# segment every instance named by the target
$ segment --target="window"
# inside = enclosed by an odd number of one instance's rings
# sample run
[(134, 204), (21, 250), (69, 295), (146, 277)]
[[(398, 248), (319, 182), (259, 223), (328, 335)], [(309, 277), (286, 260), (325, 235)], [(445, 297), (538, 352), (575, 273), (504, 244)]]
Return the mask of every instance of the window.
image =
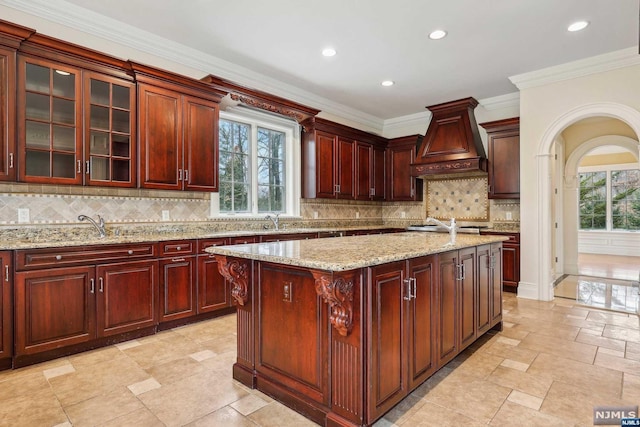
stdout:
[(295, 182), (300, 180), (299, 163), (294, 161), (299, 155), (299, 136), (298, 125), (294, 121), (239, 107), (221, 113), (219, 124), (219, 207), (213, 210), (213, 215), (259, 215), (267, 213), (280, 213), (288, 215), (299, 215), (300, 186)]
[(605, 230), (628, 231), (640, 230), (640, 170), (618, 166), (600, 167), (600, 171), (595, 169), (598, 167), (581, 168), (579, 174), (580, 187), (579, 192), (579, 216), (580, 230)]

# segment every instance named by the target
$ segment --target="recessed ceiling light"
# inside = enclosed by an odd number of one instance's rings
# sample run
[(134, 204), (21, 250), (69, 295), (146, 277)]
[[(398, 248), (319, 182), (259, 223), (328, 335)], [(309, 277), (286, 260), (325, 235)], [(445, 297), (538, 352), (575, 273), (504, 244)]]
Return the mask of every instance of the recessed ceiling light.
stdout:
[(571, 32), (574, 32), (582, 30), (588, 26), (590, 22), (586, 21), (577, 21), (568, 26), (567, 30)]
[(387, 86), (385, 87), (391, 86), (395, 84), (395, 82), (391, 80), (384, 80), (386, 81), (382, 81), (381, 84), (383, 86)]
[(331, 57), (336, 55), (336, 50), (332, 48), (326, 48), (322, 50), (322, 55), (326, 57)]
[(429, 38), (433, 40), (438, 40), (444, 38), (447, 34), (447, 32), (443, 30), (435, 30), (429, 34)]

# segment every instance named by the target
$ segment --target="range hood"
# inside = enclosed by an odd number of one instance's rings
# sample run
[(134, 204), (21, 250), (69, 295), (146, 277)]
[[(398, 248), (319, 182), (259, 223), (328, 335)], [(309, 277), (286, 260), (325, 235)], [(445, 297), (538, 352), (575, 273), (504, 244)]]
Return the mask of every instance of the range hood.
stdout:
[(431, 121), (417, 153), (415, 162), (411, 166), (411, 176), (418, 176), (459, 173), (487, 172), (487, 160), (473, 111), (478, 104), (477, 100), (471, 97), (427, 107), (432, 113)]

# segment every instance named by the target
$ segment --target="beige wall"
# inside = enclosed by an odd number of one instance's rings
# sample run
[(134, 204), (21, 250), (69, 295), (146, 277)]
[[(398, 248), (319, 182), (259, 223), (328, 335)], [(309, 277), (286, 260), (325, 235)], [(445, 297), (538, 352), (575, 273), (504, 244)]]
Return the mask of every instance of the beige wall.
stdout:
[(594, 138), (609, 135), (625, 136), (630, 138), (637, 139), (636, 135), (630, 127), (625, 123), (619, 120), (606, 117), (600, 117), (596, 118), (581, 120), (569, 126), (562, 131), (562, 136), (565, 142), (565, 158), (568, 158), (578, 146), (587, 141)]
[[(521, 224), (521, 283), (519, 295), (531, 298), (549, 299), (552, 295), (552, 285), (553, 281), (550, 256), (552, 244), (550, 231), (553, 218), (551, 207), (551, 144), (567, 126), (591, 115), (597, 116), (624, 115), (630, 128), (640, 133), (640, 72), (640, 65), (621, 68), (564, 81), (522, 89), (520, 97), (521, 125)], [(599, 108), (607, 114), (594, 113)]]
[(637, 163), (637, 160), (634, 155), (629, 152), (623, 153), (602, 154), (598, 155), (588, 155), (583, 157), (580, 163), (580, 166), (590, 166), (611, 165), (624, 164)]

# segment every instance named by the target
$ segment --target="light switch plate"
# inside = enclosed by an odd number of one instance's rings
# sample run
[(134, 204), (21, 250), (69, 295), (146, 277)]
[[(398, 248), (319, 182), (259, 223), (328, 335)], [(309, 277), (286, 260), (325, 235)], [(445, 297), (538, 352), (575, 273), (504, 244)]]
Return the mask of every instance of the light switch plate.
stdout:
[(21, 223), (26, 223), (30, 222), (30, 212), (28, 208), (19, 208), (18, 211), (18, 222)]

